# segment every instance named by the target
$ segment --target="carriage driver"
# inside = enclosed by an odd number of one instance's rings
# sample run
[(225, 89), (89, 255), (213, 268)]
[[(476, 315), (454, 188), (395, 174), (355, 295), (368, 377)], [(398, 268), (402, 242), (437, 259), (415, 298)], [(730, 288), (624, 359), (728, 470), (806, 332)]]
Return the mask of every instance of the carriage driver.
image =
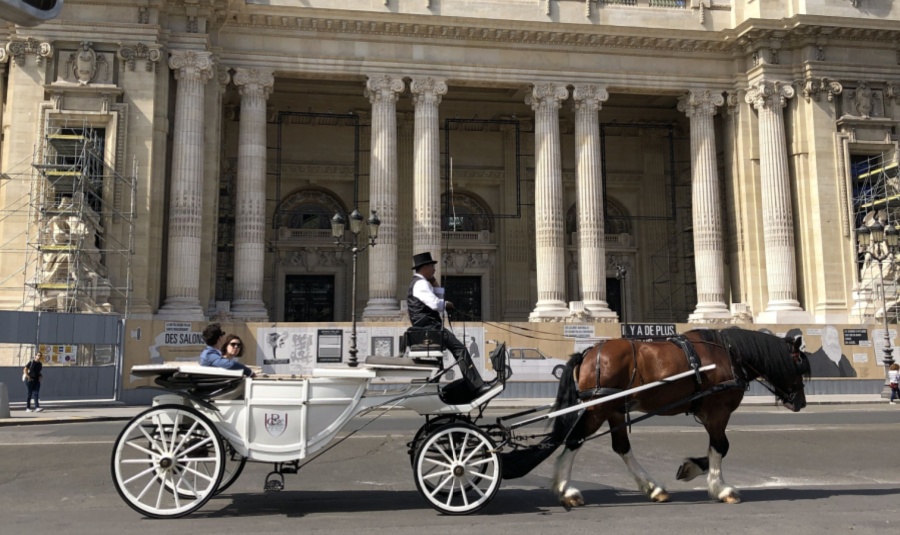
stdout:
[(437, 261), (433, 260), (430, 252), (424, 252), (413, 256), (413, 267), (415, 273), (409, 288), (407, 300), (409, 317), (413, 328), (421, 330), (443, 331), (443, 346), (451, 352), (457, 360), (466, 385), (472, 392), (479, 394), (490, 389), (483, 381), (465, 345), (458, 340), (453, 333), (443, 327), (441, 312), (454, 309), (452, 302), (443, 299), (443, 289), (436, 290), (437, 283), (434, 278)]

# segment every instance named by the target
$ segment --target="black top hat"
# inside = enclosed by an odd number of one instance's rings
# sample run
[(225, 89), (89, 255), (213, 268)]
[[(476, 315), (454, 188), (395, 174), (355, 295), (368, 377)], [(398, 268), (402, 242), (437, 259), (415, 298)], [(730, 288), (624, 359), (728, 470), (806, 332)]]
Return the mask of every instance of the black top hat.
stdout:
[(437, 260), (433, 260), (430, 252), (424, 252), (413, 256), (413, 261), (414, 265), (413, 265), (412, 269), (415, 270), (425, 265), (436, 264)]

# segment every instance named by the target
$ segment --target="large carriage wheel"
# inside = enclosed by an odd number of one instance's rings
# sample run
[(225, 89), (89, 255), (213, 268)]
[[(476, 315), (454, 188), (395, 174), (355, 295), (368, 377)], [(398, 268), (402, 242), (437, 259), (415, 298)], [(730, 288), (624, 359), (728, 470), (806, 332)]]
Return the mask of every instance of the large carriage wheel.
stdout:
[(160, 405), (143, 412), (131, 420), (116, 440), (111, 461), (111, 472), (117, 492), (128, 505), (140, 513), (157, 518), (172, 518), (186, 515), (202, 507), (215, 493), (221, 482), (225, 469), (224, 443), (212, 422), (195, 409), (184, 405)]
[(501, 482), (501, 460), (490, 437), (478, 427), (465, 423), (449, 423), (426, 438), (417, 452), (414, 468), (414, 475), (417, 488), (433, 508), (446, 514), (459, 515), (475, 512), (491, 501), (498, 490)]

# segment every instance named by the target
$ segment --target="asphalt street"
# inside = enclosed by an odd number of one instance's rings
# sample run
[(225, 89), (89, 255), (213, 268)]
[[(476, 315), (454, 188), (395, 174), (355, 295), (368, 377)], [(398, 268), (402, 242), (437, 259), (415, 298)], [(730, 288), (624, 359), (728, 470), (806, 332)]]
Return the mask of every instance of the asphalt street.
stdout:
[[(634, 427), (631, 437), (636, 456), (672, 493), (672, 503), (652, 504), (639, 493), (606, 438), (587, 443), (576, 461), (574, 484), (583, 491), (587, 506), (568, 512), (558, 505), (548, 489), (553, 462), (547, 461), (526, 477), (505, 482), (494, 500), (477, 514), (462, 517), (442, 516), (429, 507), (416, 489), (405, 444), (423, 421), (406, 411), (395, 411), (376, 420), (293, 475), (287, 475), (285, 491), (265, 494), (261, 487), (271, 465), (249, 464), (234, 486), (188, 517), (174, 520), (143, 519), (117, 496), (109, 473), (113, 443), (125, 422), (89, 422), (0, 428), (0, 507), (4, 512), (0, 533), (77, 533), (133, 535), (167, 533), (380, 533), (403, 534), (442, 533), (663, 533), (670, 534), (723, 533), (894, 533), (900, 524), (900, 408), (883, 404), (812, 406), (797, 415), (770, 406), (743, 408), (734, 415), (730, 429), (731, 448), (722, 470), (728, 483), (741, 489), (744, 502), (735, 506), (710, 502), (702, 480), (676, 482), (674, 474), (683, 457), (705, 454), (707, 434), (688, 417), (655, 418)], [(359, 428), (369, 420), (357, 419), (352, 423)]]

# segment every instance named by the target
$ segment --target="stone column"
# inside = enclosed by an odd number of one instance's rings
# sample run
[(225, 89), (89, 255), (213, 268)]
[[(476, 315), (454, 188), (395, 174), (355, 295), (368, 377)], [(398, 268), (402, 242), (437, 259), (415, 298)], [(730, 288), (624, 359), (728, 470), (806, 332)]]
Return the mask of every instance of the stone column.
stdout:
[(376, 210), (381, 223), (377, 245), (367, 250), (369, 261), (369, 298), (362, 317), (372, 321), (378, 319), (396, 319), (401, 316), (397, 294), (397, 201), (398, 193), (397, 134), (396, 101), (406, 86), (401, 78), (384, 75), (368, 77), (365, 93), (372, 105), (370, 184), (370, 209)]
[(763, 81), (751, 86), (744, 99), (758, 111), (759, 123), (760, 167), (764, 234), (768, 291), (768, 306), (756, 321), (760, 323), (776, 323), (787, 320), (804, 321), (806, 314), (795, 314), (803, 311), (798, 302), (791, 200), (783, 111), (787, 100), (794, 96), (794, 90), (789, 83)]
[(535, 237), (536, 241), (538, 302), (529, 317), (529, 321), (559, 321), (570, 315), (566, 304), (565, 267), (564, 219), (559, 120), (558, 112), (562, 102), (569, 96), (565, 84), (547, 83), (534, 86), (532, 93), (525, 99), (535, 112)]
[(578, 268), (580, 277), (580, 292), (586, 314), (597, 321), (616, 321), (617, 314), (610, 310), (606, 298), (606, 261), (604, 227), (604, 201), (602, 193), (602, 172), (600, 156), (600, 138), (598, 112), (609, 95), (604, 87), (589, 84), (575, 86), (573, 92), (575, 107), (575, 141), (577, 168)]
[(448, 88), (444, 81), (426, 77), (413, 79), (410, 86), (415, 106), (414, 166), (413, 253), (432, 252), (432, 258), (442, 259), (441, 238), (441, 215), (439, 119), (438, 108), (443, 95), (447, 93)]
[(200, 258), (202, 247), (201, 242), (204, 133), (204, 85), (215, 74), (210, 51), (174, 50), (170, 52), (169, 65), (175, 72), (177, 83), (173, 140), (172, 169), (170, 192), (166, 296), (159, 316), (190, 320), (203, 320), (205, 316), (199, 301)]
[(268, 314), (263, 301), (266, 201), (266, 159), (267, 143), (266, 102), (274, 83), (273, 71), (262, 71), (255, 69), (237, 68), (234, 75), (234, 82), (241, 96), (239, 131), (238, 164), (236, 188), (234, 295), (231, 311), (234, 318), (249, 321), (268, 321)]
[(678, 108), (690, 118), (692, 178), (692, 219), (697, 291), (697, 303), (695, 311), (689, 318), (690, 323), (718, 323), (730, 321), (730, 312), (725, 302), (725, 283), (721, 205), (716, 144), (713, 118), (719, 106), (724, 105), (724, 97), (709, 90), (691, 90), (679, 99)]

